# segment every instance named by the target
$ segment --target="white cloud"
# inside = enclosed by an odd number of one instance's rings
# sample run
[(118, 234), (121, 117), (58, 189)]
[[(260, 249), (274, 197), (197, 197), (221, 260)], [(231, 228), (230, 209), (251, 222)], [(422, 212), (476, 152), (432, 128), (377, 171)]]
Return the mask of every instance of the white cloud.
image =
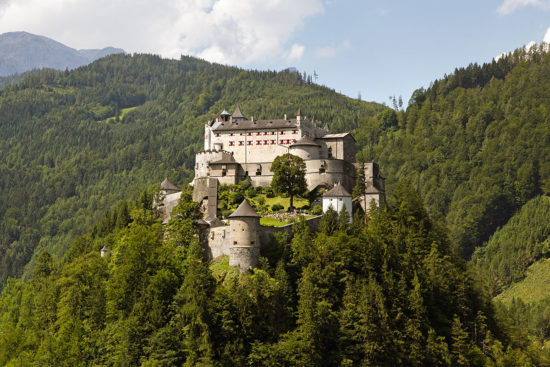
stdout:
[(497, 12), (504, 15), (509, 14), (520, 8), (527, 6), (532, 6), (537, 7), (543, 9), (550, 9), (550, 0), (504, 0), (504, 2), (497, 8)]
[(149, 52), (176, 58), (181, 54), (190, 54), (215, 62), (242, 65), (269, 60), (300, 59), (305, 47), (298, 44), (288, 45), (293, 34), (303, 25), (307, 18), (324, 12), (324, 0), (166, 0), (162, 1), (148, 0), (43, 0), (0, 0), (0, 33), (21, 30), (48, 36), (75, 48), (96, 48), (110, 45), (123, 48), (129, 52)]
[(343, 41), (337, 45), (334, 44), (323, 47), (317, 48), (315, 52), (315, 55), (322, 58), (332, 58), (336, 57), (337, 54), (343, 51), (347, 50), (351, 48), (351, 43), (349, 40), (345, 40)]
[(550, 26), (547, 30), (543, 39), (543, 42), (550, 44)]
[(295, 44), (293, 44), (287, 57), (288, 60), (291, 61), (300, 60), (304, 54), (305, 48), (303, 45)]

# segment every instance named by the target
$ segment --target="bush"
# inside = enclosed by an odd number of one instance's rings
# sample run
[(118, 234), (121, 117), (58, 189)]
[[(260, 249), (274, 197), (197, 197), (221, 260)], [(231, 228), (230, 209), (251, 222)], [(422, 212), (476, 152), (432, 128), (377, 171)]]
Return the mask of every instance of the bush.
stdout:
[(277, 211), (282, 210), (285, 208), (280, 204), (277, 203), (273, 204), (271, 208), (273, 212)]
[(323, 211), (321, 206), (319, 205), (314, 205), (312, 209), (313, 214), (316, 215), (322, 215)]
[(271, 198), (275, 197), (275, 195), (273, 189), (271, 187), (267, 187), (263, 189), (265, 190), (264, 191), (267, 198)]
[(265, 203), (265, 198), (262, 196), (258, 197), (257, 197), (256, 201), (261, 205), (264, 205)]

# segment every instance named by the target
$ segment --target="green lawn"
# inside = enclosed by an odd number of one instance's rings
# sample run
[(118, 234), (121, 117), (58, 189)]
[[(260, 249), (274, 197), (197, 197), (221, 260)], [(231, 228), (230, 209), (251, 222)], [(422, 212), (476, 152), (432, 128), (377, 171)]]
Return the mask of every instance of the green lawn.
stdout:
[(529, 267), (526, 272), (526, 277), (522, 280), (513, 284), (506, 290), (495, 298), (495, 299), (504, 303), (510, 303), (513, 297), (522, 299), (526, 303), (533, 303), (550, 296), (550, 259), (542, 259)]
[[(286, 225), (292, 223), (292, 222), (283, 221), (279, 221), (278, 219), (270, 217), (264, 217), (260, 218), (260, 225), (265, 226), (278, 227)], [(308, 219), (314, 217), (313, 215), (306, 215), (305, 218)]]
[[(280, 197), (268, 198), (264, 196), (266, 195), (262, 195), (265, 199), (265, 204), (267, 205), (271, 208), (276, 203), (281, 205), (285, 208), (283, 209), (287, 211), (290, 205), (290, 198)], [(296, 208), (300, 208), (309, 204), (309, 201), (306, 199), (295, 197), (294, 198), (294, 205)]]

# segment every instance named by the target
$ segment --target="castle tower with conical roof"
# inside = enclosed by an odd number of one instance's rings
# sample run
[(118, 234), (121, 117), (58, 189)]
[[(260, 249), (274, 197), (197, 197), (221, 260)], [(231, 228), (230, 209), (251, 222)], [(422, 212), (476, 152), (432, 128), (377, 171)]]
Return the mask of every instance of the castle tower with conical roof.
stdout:
[(260, 253), (259, 233), (260, 227), (259, 221), (260, 216), (250, 205), (246, 198), (235, 211), (228, 217), (230, 225), (230, 233), (231, 239), (229, 265), (239, 267), (242, 272), (253, 268), (257, 266)]

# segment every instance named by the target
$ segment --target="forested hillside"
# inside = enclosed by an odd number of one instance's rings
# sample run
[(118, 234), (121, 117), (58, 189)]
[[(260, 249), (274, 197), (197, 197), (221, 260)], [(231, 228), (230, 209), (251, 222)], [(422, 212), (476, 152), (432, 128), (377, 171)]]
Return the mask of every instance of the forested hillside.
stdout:
[[(151, 206), (152, 194), (143, 193), (133, 202), (122, 201), (85, 235), (73, 242), (62, 263), (57, 264), (46, 251), (39, 257), (32, 279), (27, 282), (11, 279), (4, 288), (0, 302), (0, 365), (92, 366), (339, 366), (420, 366), (528, 366), (549, 364), (548, 356), (512, 326), (506, 328), (481, 290), (479, 282), (454, 249), (443, 226), (428, 215), (418, 195), (410, 187), (398, 185), (386, 208), (371, 212), (367, 227), (359, 214), (351, 226), (347, 212), (328, 211), (320, 222), (320, 233), (311, 233), (304, 221), (296, 224), (292, 240), (281, 233), (264, 250), (259, 269), (242, 274), (227, 265), (227, 258), (221, 258), (210, 264), (203, 261), (203, 248), (199, 246), (195, 219), (200, 217), (199, 204), (191, 202), (191, 191), (186, 189), (167, 226), (163, 227)], [(110, 256), (101, 258), (98, 252), (105, 245), (111, 250)]]
[(61, 257), (74, 237), (83, 233), (120, 199), (131, 198), (150, 185), (157, 185), (166, 176), (180, 185), (191, 180), (195, 152), (201, 149), (204, 123), (226, 108), (231, 110), (238, 102), (247, 114), (260, 118), (295, 114), (299, 106), (305, 114), (328, 123), (334, 131), (355, 128), (360, 117), (373, 115), (385, 108), (381, 105), (353, 100), (324, 87), (304, 82), (300, 74), (288, 72), (259, 72), (212, 64), (192, 58), (185, 57), (178, 61), (147, 55), (113, 55), (72, 71), (61, 72), (49, 70), (29, 73), (16, 85), (7, 85), (0, 94), (0, 286), (8, 276), (20, 276), (25, 266), (34, 254), (47, 250), (56, 258)]
[(420, 89), (414, 93), (406, 111), (386, 111), (376, 119), (364, 122), (365, 127), (357, 133), (358, 141), (364, 145), (363, 154), (366, 159), (377, 159), (387, 177), (390, 185), (397, 180), (406, 180), (415, 186), (425, 199), (431, 214), (445, 218), (451, 232), (451, 237), (463, 250), (464, 256), (469, 257), (477, 246), (481, 246), (497, 228), (503, 225), (530, 199), (541, 193), (550, 191), (550, 90), (550, 54), (539, 48), (528, 51), (520, 50), (484, 66), (471, 65), (435, 82), (426, 90)]

